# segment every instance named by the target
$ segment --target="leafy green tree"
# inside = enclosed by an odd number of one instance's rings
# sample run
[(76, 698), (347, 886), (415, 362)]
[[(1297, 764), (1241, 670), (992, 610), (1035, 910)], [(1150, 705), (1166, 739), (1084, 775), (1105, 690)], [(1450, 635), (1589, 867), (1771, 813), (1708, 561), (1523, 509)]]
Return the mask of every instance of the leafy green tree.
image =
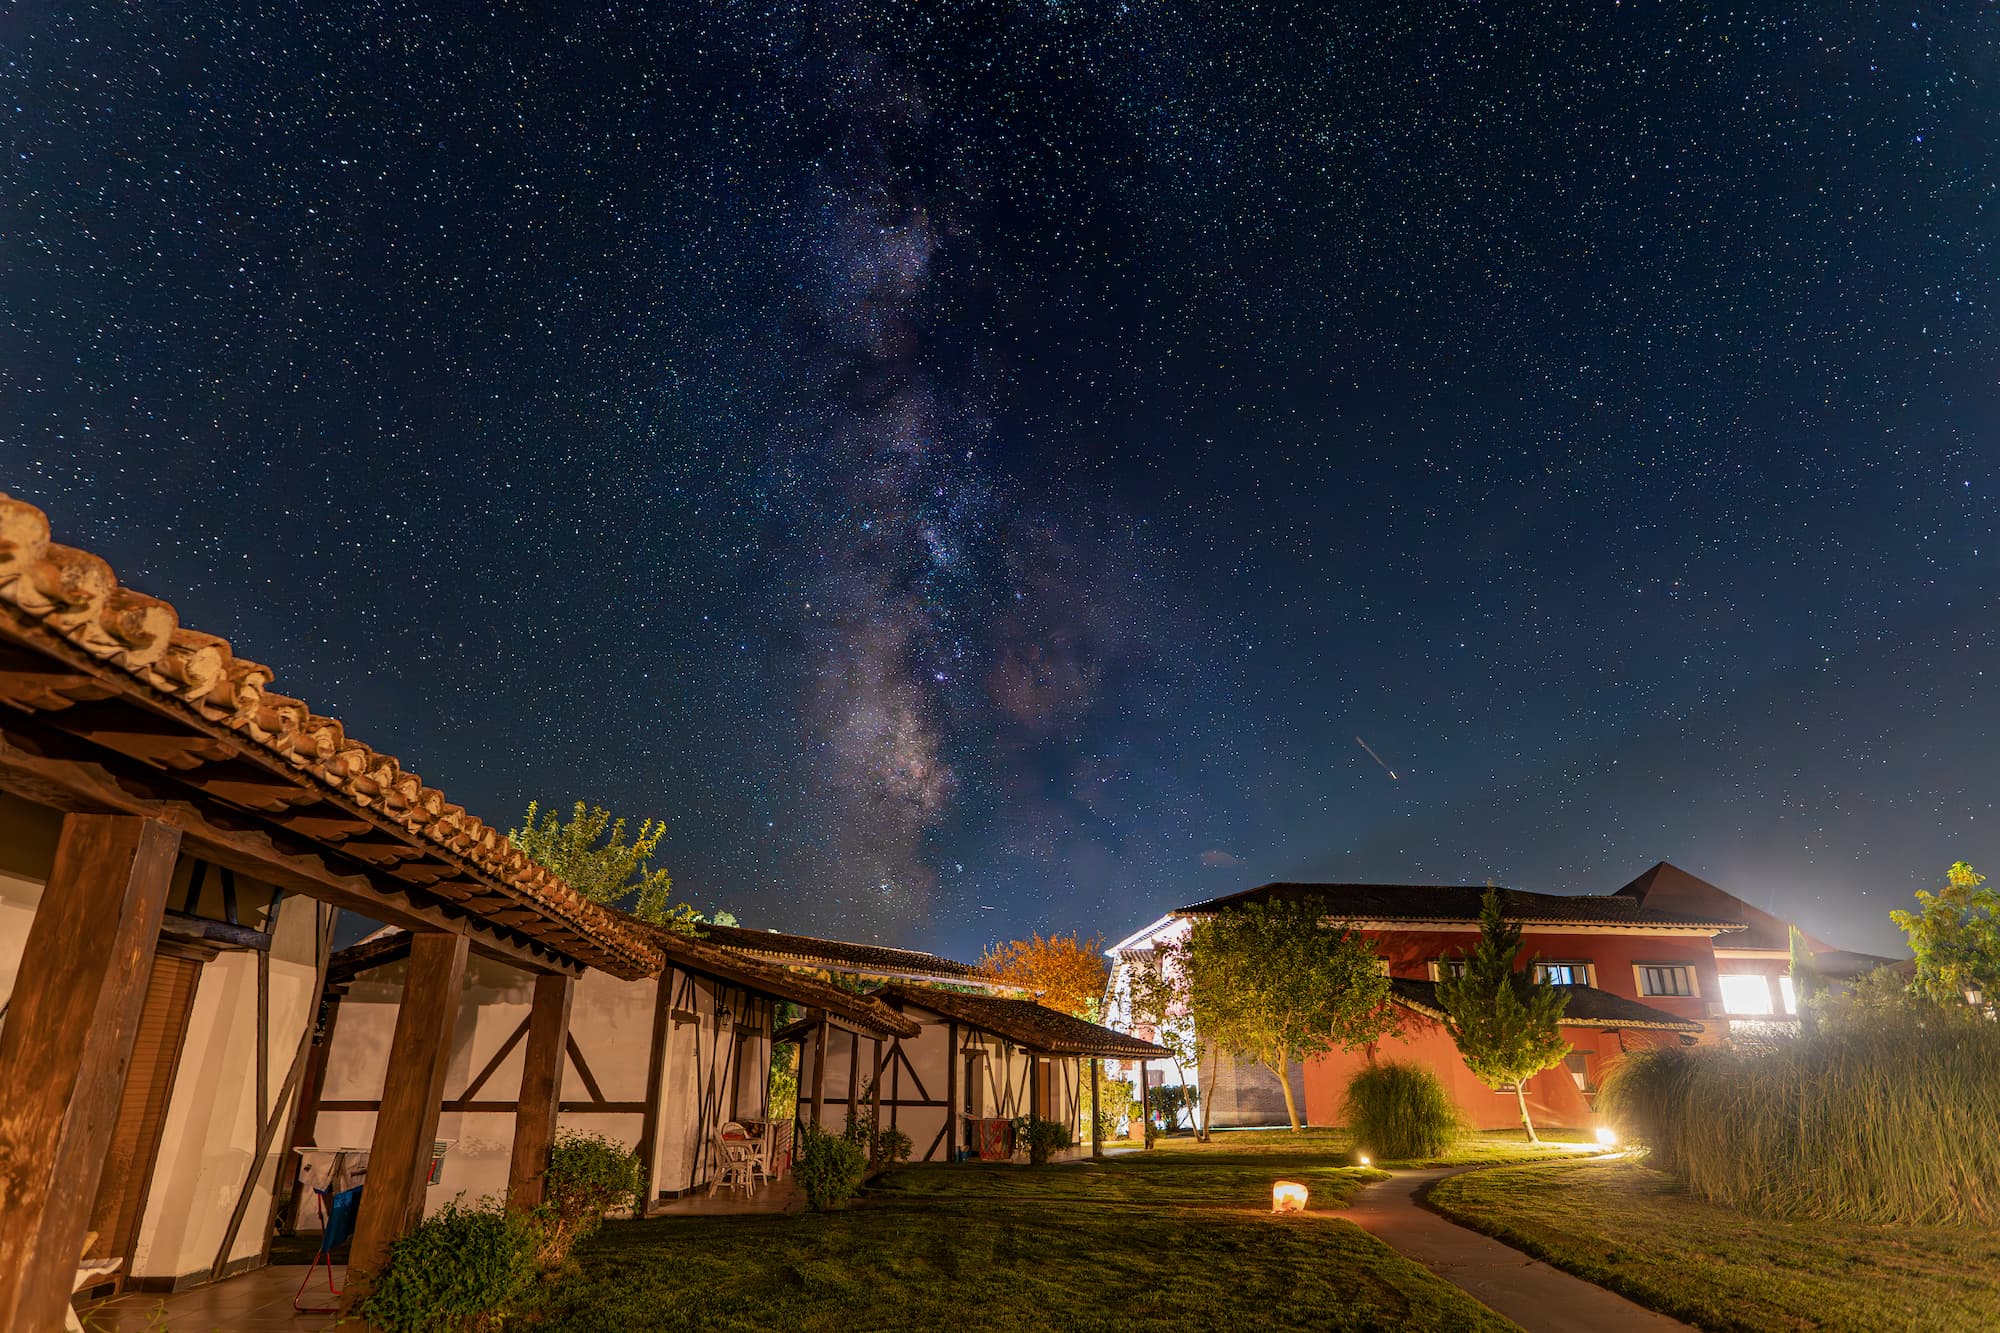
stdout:
[(1489, 886), (1482, 900), (1480, 941), (1455, 977), (1447, 974), (1437, 982), (1437, 995), (1448, 1028), (1469, 1070), (1497, 1091), (1511, 1085), (1516, 1093), (1523, 1125), (1531, 1142), (1539, 1142), (1525, 1099), (1525, 1079), (1562, 1061), (1571, 1048), (1558, 1029), (1569, 995), (1536, 977), (1532, 966), (1518, 971), (1514, 965), (1523, 940), (1520, 928), (1505, 921), (1499, 892)]
[[(1213, 1089), (1215, 1062), (1208, 1059), (1211, 1045), (1193, 1020), (1188, 984), (1189, 947), (1185, 940), (1158, 946), (1148, 962), (1127, 964), (1127, 985), (1131, 1027), (1147, 1029), (1151, 1040), (1167, 1049), (1182, 1086), (1195, 1091), (1189, 1119), (1199, 1141), (1208, 1141), (1209, 1094)], [(1200, 1086), (1205, 1061), (1208, 1067), (1208, 1086)]]
[[(509, 832), (509, 838), (519, 850), (555, 874), (584, 898), (614, 906), (633, 899), (632, 914), (653, 924), (688, 929), (712, 919), (688, 905), (671, 900), (672, 880), (668, 870), (651, 863), (666, 830), (664, 821), (644, 819), (630, 842), (626, 838), (628, 820), (612, 817), (605, 809), (576, 801), (568, 821), (531, 801), (521, 828)], [(727, 913), (716, 913), (712, 923), (732, 926), (736, 920)]]
[(1280, 1081), (1293, 1131), (1302, 1127), (1289, 1076), (1291, 1066), (1337, 1046), (1350, 1050), (1368, 1046), (1399, 1029), (1390, 984), (1368, 939), (1328, 922), (1322, 903), (1304, 901), (1255, 903), (1196, 921), (1189, 935), (1186, 972), (1187, 993), (1193, 1021), (1213, 1050), (1242, 1053), (1273, 1073)]
[(1972, 1003), (1983, 1008), (2000, 996), (2000, 891), (1985, 886), (1986, 877), (1961, 860), (1948, 869), (1946, 886), (1940, 892), (1916, 891), (1920, 911), (1892, 911), (1889, 916), (1904, 931), (1918, 963), (1912, 989), (1938, 1003)]

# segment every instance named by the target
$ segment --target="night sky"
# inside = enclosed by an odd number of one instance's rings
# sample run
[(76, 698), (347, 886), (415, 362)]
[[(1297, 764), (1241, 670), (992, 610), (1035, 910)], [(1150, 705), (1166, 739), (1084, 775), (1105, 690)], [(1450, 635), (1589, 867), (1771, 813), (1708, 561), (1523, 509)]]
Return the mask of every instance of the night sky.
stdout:
[(1168, 907), (1280, 877), (1501, 883), (1547, 891), (1608, 891), (1665, 857), (1854, 948), (1893, 948), (1886, 912), (1961, 857), (2000, 871), (1996, 320), (2000, 27), (1992, 8), (1440, 4), (1125, 3), (482, 6), (17, 5), (0, 18), (0, 487), (48, 509), (58, 533), (279, 673), (277, 682), (504, 828), (531, 797), (666, 817), (679, 888), (752, 924), (969, 952), (1032, 927), (1126, 932)]

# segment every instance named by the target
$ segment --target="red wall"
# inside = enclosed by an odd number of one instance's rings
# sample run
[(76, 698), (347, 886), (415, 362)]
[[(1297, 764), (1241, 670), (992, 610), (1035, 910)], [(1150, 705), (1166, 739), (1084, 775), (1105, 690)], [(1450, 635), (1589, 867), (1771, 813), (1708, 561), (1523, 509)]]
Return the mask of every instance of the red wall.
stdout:
[[(1540, 933), (1527, 930), (1518, 963), (1523, 966), (1534, 956), (1547, 961), (1587, 961), (1594, 965), (1594, 986), (1679, 1017), (1707, 1023), (1710, 1002), (1721, 999), (1712, 940), (1707, 936)], [(1438, 959), (1471, 952), (1478, 942), (1477, 930), (1437, 931), (1365, 931), (1381, 955), (1389, 960), (1391, 976), (1430, 980), (1430, 964)], [(1695, 970), (1697, 996), (1686, 998), (1640, 995), (1634, 965), (1642, 963), (1691, 964)], [(1701, 1039), (1712, 1040), (1721, 1034), (1710, 1030)]]
[[(1456, 1101), (1470, 1128), (1483, 1130), (1520, 1127), (1519, 1108), (1515, 1094), (1495, 1092), (1470, 1072), (1441, 1023), (1404, 1009), (1404, 1036), (1379, 1043), (1375, 1050), (1376, 1060), (1415, 1063), (1431, 1067)], [(1560, 1066), (1531, 1077), (1526, 1088), (1529, 1110), (1538, 1128), (1593, 1128), (1596, 1124), (1590, 1098), (1578, 1087), (1568, 1068)], [(1344, 1052), (1337, 1049), (1306, 1063), (1304, 1074), (1307, 1119), (1313, 1125), (1345, 1124), (1343, 1105), (1347, 1081), (1369, 1062), (1367, 1051)], [(1563, 1033), (1574, 1049), (1586, 1055), (1588, 1075), (1594, 1089), (1624, 1051), (1678, 1043), (1678, 1033), (1647, 1029), (1604, 1030), (1593, 1026), (1564, 1026)]]
[[(1709, 1017), (1709, 1006), (1721, 1000), (1712, 938), (1704, 936), (1536, 932), (1525, 930), (1519, 966), (1532, 959), (1590, 962), (1595, 987), (1706, 1025), (1696, 1041), (1719, 1040), (1725, 1025)], [(1519, 1107), (1513, 1092), (1495, 1093), (1467, 1069), (1442, 1024), (1404, 1009), (1404, 1036), (1379, 1043), (1373, 1054), (1380, 1060), (1419, 1063), (1434, 1069), (1475, 1130), (1519, 1127)], [(1433, 961), (1471, 952), (1478, 940), (1477, 930), (1385, 930), (1364, 932), (1387, 961), (1392, 976), (1429, 980)], [(1589, 1099), (1567, 1068), (1559, 1066), (1530, 1078), (1527, 1088), (1528, 1107), (1538, 1127), (1590, 1128), (1596, 1124)], [(1304, 1074), (1308, 1119), (1316, 1125), (1343, 1124), (1344, 1089), (1351, 1076), (1368, 1063), (1370, 1053), (1334, 1051), (1308, 1062)], [(1593, 1090), (1624, 1051), (1680, 1042), (1679, 1034), (1650, 1029), (1605, 1030), (1594, 1025), (1564, 1026), (1563, 1032), (1573, 1048), (1587, 1056), (1587, 1072)], [(1634, 967), (1641, 963), (1686, 964), (1695, 969), (1695, 997), (1641, 996)]]

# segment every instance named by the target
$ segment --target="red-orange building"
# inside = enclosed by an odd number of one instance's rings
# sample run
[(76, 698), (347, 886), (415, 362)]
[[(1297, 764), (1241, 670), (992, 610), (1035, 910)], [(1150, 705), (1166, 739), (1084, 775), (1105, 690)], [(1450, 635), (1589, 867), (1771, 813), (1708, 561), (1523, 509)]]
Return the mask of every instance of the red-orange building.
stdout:
[[(1735, 1025), (1785, 1023), (1792, 1013), (1787, 924), (1719, 888), (1662, 862), (1611, 895), (1560, 895), (1501, 889), (1505, 915), (1523, 930), (1522, 966), (1532, 965), (1571, 994), (1562, 1026), (1573, 1050), (1564, 1064), (1530, 1078), (1525, 1092), (1536, 1122), (1582, 1128), (1593, 1123), (1592, 1102), (1605, 1075), (1621, 1054), (1653, 1045), (1721, 1041)], [(1156, 965), (1156, 948), (1184, 936), (1196, 918), (1254, 902), (1309, 899), (1323, 903), (1330, 918), (1370, 938), (1394, 983), (1404, 1031), (1367, 1051), (1331, 1051), (1295, 1071), (1293, 1091), (1313, 1124), (1340, 1124), (1345, 1083), (1369, 1058), (1411, 1061), (1429, 1066), (1439, 1075), (1474, 1128), (1504, 1128), (1520, 1121), (1515, 1095), (1487, 1087), (1467, 1069), (1442, 1023), (1433, 988), (1440, 975), (1476, 946), (1483, 886), (1275, 883), (1179, 909), (1113, 946), (1113, 1013), (1121, 1011), (1129, 969)], [(1212, 1126), (1283, 1123), (1283, 1091), (1268, 1071), (1232, 1061), (1210, 1089)], [(1808, 938), (1824, 969), (1839, 975), (1887, 961), (1836, 950)]]

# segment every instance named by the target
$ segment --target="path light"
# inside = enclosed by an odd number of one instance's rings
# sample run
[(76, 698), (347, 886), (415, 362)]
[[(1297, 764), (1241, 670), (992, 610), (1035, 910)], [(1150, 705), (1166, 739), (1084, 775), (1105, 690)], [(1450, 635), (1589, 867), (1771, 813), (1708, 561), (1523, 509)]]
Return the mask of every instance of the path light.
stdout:
[(1615, 1130), (1608, 1126), (1600, 1126), (1595, 1133), (1596, 1139), (1599, 1144), (1606, 1147), (1617, 1146), (1618, 1136)]
[(1276, 1213), (1304, 1211), (1308, 1195), (1306, 1185), (1288, 1181), (1277, 1181), (1273, 1188), (1273, 1204), (1272, 1211)]
[(1371, 1165), (1371, 1158), (1366, 1154), (1360, 1154), (1356, 1156), (1358, 1164), (1363, 1167), (1367, 1167)]

